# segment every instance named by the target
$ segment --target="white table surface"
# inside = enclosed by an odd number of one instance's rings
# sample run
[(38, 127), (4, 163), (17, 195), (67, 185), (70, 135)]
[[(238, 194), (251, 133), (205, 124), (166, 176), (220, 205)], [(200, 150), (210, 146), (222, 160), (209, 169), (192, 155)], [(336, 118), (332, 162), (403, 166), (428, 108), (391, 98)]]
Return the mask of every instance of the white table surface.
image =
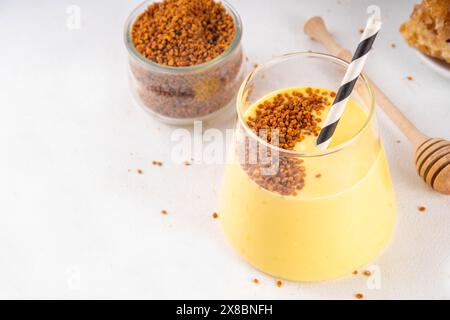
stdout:
[[(262, 274), (243, 262), (225, 242), (217, 221), (210, 216), (216, 210), (223, 166), (198, 164), (188, 167), (170, 162), (173, 129), (148, 116), (133, 100), (128, 89), (126, 53), (122, 38), (124, 21), (139, 1), (89, 1), (85, 0), (43, 1), (9, 1), (0, 2), (0, 146), (0, 298), (193, 298), (353, 299), (355, 292), (363, 292), (366, 298), (450, 298), (450, 198), (433, 193), (417, 176), (413, 165), (411, 145), (380, 111), (379, 118), (398, 200), (398, 221), (394, 237), (386, 250), (374, 263), (380, 270), (381, 288), (370, 289), (361, 275), (320, 283), (286, 283), (279, 289), (272, 277)], [(353, 49), (359, 38), (359, 29), (365, 24), (365, 7), (372, 3), (381, 5), (384, 25), (366, 69), (372, 78), (413, 122), (431, 136), (450, 136), (450, 81), (436, 74), (421, 62), (414, 51), (407, 47), (398, 32), (399, 26), (410, 14), (414, 1), (348, 1), (229, 0), (240, 13), (244, 24), (243, 45), (251, 63), (261, 63), (273, 56), (291, 51), (325, 51), (302, 33), (302, 24), (311, 15), (322, 15), (339, 42)], [(74, 4), (81, 9), (81, 29), (69, 30), (66, 25), (68, 6)], [(233, 119), (226, 119), (210, 125), (223, 129), (233, 127)], [(163, 167), (151, 166), (152, 159), (164, 161)], [(418, 213), (417, 206), (427, 206), (425, 214)], [(262, 284), (255, 285), (250, 280), (258, 277)], [(167, 217), (160, 214), (162, 209), (169, 210)], [(142, 175), (135, 174), (138, 167), (144, 171)], [(413, 81), (405, 80), (411, 74)]]

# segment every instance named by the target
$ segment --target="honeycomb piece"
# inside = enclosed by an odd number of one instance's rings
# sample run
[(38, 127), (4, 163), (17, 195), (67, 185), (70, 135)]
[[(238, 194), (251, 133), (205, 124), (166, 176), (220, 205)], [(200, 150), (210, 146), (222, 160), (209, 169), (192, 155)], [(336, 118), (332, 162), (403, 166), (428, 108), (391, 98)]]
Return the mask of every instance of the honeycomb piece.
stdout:
[(401, 33), (409, 45), (417, 49), (427, 55), (450, 63), (450, 0), (423, 0), (422, 3), (415, 6), (409, 20), (402, 24), (400, 28)]

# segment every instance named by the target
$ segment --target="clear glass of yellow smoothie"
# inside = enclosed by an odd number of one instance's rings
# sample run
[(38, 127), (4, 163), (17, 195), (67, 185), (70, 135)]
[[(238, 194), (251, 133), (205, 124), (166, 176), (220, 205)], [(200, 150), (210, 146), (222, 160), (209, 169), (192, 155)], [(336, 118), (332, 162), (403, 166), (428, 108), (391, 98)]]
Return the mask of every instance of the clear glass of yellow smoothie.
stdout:
[(254, 267), (276, 277), (298, 281), (316, 281), (330, 279), (346, 275), (370, 262), (379, 255), (391, 237), (396, 219), (395, 197), (384, 150), (376, 122), (374, 97), (366, 79), (360, 76), (327, 150), (319, 150), (314, 144), (329, 110), (348, 64), (338, 58), (324, 54), (306, 52), (288, 54), (274, 59), (258, 67), (246, 78), (239, 91), (237, 101), (238, 119), (233, 146), (230, 151), (224, 175), (219, 207), (222, 227), (226, 237), (237, 252)]

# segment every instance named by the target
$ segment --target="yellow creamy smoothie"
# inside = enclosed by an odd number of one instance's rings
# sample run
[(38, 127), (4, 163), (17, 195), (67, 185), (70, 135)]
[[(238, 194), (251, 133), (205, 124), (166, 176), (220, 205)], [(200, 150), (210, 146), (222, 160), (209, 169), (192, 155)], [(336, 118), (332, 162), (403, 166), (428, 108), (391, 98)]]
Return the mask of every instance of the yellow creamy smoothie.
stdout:
[[(310, 281), (329, 279), (348, 274), (374, 259), (382, 250), (390, 238), (395, 224), (395, 198), (383, 147), (366, 111), (355, 100), (350, 100), (333, 136), (329, 149), (334, 151), (327, 153), (316, 149), (315, 144), (317, 129), (324, 120), (334, 96), (331, 90), (320, 88), (289, 88), (269, 94), (250, 106), (242, 117), (245, 121), (255, 126), (255, 118), (262, 117), (259, 110), (265, 110), (264, 116), (270, 121), (260, 120), (257, 125), (271, 123), (268, 112), (284, 112), (274, 102), (275, 96), (286, 95), (294, 100), (279, 100), (287, 105), (292, 104), (301, 106), (284, 113), (296, 124), (304, 118), (296, 116), (300, 113), (317, 127), (295, 131), (299, 140), (285, 153), (281, 149), (279, 166), (280, 174), (271, 177), (262, 176), (257, 165), (244, 165), (238, 156), (248, 151), (245, 147), (239, 151), (239, 138), (226, 168), (220, 200), (221, 225), (228, 240), (241, 256), (255, 267), (274, 276), (291, 280)], [(245, 141), (256, 139), (249, 134), (254, 128), (243, 128)], [(277, 124), (281, 129), (285, 126), (283, 120)], [(314, 94), (319, 102), (310, 99)]]

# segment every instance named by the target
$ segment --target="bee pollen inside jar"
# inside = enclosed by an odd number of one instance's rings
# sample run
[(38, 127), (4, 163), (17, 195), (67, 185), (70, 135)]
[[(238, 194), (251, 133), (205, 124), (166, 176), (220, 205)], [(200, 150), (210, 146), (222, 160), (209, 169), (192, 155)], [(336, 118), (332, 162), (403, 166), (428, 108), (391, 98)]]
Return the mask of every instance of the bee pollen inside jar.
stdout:
[[(129, 58), (132, 78), (132, 87), (141, 103), (150, 110), (165, 117), (179, 119), (197, 119), (213, 113), (226, 106), (234, 96), (242, 79), (242, 70), (243, 54), (239, 44), (227, 52), (237, 33), (236, 19), (227, 10), (222, 3), (211, 0), (166, 0), (150, 4), (135, 20), (131, 27), (130, 34), (132, 43), (143, 59)], [(216, 58), (222, 59), (215, 64), (200, 66)], [(174, 68), (165, 69), (155, 68), (154, 64)], [(183, 67), (201, 66), (201, 69), (194, 70)]]
[(210, 0), (166, 0), (162, 2), (156, 2), (150, 5), (145, 12), (139, 15), (132, 28), (132, 39), (137, 50), (147, 58), (159, 64), (171, 66), (191, 66), (206, 62), (218, 56), (226, 50), (234, 37), (235, 29), (232, 17), (228, 14), (221, 3)]

